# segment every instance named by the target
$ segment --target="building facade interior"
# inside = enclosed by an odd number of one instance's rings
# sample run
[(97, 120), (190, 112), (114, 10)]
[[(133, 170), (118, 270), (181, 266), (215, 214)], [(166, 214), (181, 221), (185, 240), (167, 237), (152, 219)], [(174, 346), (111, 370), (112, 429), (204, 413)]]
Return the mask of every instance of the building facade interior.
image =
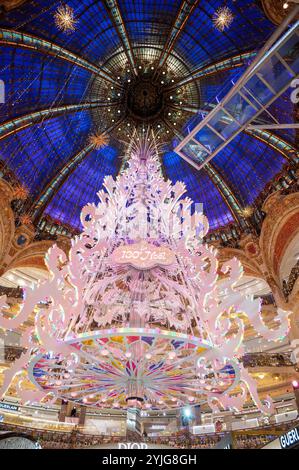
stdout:
[(259, 0), (0, 0), (0, 448), (83, 449), (118, 448), (132, 443), (150, 448), (212, 449), (217, 448), (244, 449), (290, 448), (299, 445), (299, 124), (299, 1)]

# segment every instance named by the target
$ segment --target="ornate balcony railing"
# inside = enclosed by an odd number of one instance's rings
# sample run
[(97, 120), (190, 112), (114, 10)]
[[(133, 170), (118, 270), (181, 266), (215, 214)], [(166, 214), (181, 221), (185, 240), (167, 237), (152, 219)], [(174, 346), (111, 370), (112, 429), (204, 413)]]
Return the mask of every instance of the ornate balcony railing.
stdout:
[(3, 286), (0, 285), (0, 297), (6, 295), (8, 299), (9, 298), (18, 299), (23, 299), (24, 295), (24, 291), (20, 287), (12, 288), (7, 287)]
[(276, 353), (272, 354), (266, 353), (263, 354), (259, 353), (248, 353), (243, 356), (242, 361), (245, 367), (284, 367), (295, 366), (291, 359), (291, 353)]

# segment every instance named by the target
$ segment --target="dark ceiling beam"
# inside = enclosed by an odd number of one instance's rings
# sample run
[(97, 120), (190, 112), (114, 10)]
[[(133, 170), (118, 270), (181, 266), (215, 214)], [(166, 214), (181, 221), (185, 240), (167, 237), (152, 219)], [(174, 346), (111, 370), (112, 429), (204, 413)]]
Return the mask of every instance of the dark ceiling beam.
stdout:
[[(60, 169), (48, 185), (44, 189), (38, 197), (34, 203), (32, 211), (32, 219), (36, 221), (38, 220), (45, 208), (50, 202), (54, 196), (64, 184), (70, 176), (81, 163), (90, 155), (92, 151), (96, 150), (95, 145), (88, 144), (75, 155), (62, 167)], [(108, 135), (116, 126), (120, 125), (123, 120), (124, 119), (120, 119), (112, 126), (105, 131)]]
[(167, 60), (173, 49), (177, 40), (183, 29), (186, 23), (192, 14), (199, 2), (199, 0), (183, 0), (181, 4), (172, 26), (167, 38), (166, 42), (160, 57), (157, 68), (161, 69)]
[(42, 211), (49, 203), (53, 197), (64, 183), (68, 177), (81, 162), (95, 149), (94, 145), (89, 144), (84, 147), (81, 151), (71, 158), (52, 180), (43, 191), (35, 203), (32, 215), (32, 219), (35, 220), (39, 216)]
[(267, 130), (257, 129), (247, 129), (243, 132), (261, 141), (272, 148), (280, 153), (290, 162), (299, 162), (299, 153), (297, 148), (286, 141), (279, 136)]
[[(203, 169), (204, 169), (215, 186), (218, 188), (222, 198), (232, 214), (235, 220), (242, 226), (244, 226), (245, 220), (241, 215), (242, 213), (242, 207), (239, 203), (230, 187), (223, 177), (210, 161), (209, 163), (205, 165)], [(166, 127), (170, 130), (182, 141), (183, 137), (178, 131), (168, 120), (164, 119), (164, 123)], [(192, 159), (186, 158), (187, 163), (196, 168), (196, 163)], [(239, 222), (242, 220), (243, 223)]]
[(130, 39), (128, 35), (124, 20), (123, 20), (119, 6), (117, 0), (104, 0), (105, 5), (112, 22), (113, 22), (114, 26), (123, 46), (123, 48), (133, 71), (136, 76), (138, 74), (135, 60), (133, 50)]
[(67, 61), (75, 65), (83, 68), (109, 82), (120, 87), (121, 85), (107, 72), (76, 54), (56, 44), (37, 37), (27, 33), (0, 28), (0, 44), (7, 45), (29, 49), (53, 56), (56, 58)]
[(49, 108), (44, 109), (27, 114), (20, 117), (16, 117), (10, 120), (0, 124), (0, 141), (6, 138), (11, 135), (15, 134), (23, 129), (43, 121), (65, 114), (97, 108), (103, 108), (116, 106), (118, 102), (111, 103), (105, 102), (94, 101), (78, 104), (72, 104)]
[(191, 82), (216, 73), (225, 71), (230, 69), (239, 67), (245, 64), (249, 60), (255, 57), (256, 52), (244, 52), (246, 53), (239, 54), (229, 58), (218, 61), (216, 63), (203, 67), (201, 67), (195, 70), (182, 79), (169, 86), (167, 89), (170, 90), (178, 88), (187, 84)]

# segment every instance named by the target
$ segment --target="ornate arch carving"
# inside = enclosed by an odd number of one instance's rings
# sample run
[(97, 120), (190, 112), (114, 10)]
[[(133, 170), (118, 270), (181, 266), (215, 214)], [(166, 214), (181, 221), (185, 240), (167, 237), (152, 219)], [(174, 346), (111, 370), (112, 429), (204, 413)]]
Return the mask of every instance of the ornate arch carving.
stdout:
[[(291, 8), (285, 9), (283, 7), (284, 2), (285, 4), (285, 0), (261, 0), (264, 11), (267, 17), (275, 24), (280, 24), (289, 13)], [(291, 3), (290, 6), (292, 5)]]
[(12, 190), (9, 184), (1, 178), (0, 183), (0, 273), (3, 268), (3, 264), (4, 258), (10, 247), (15, 233), (14, 215), (10, 205), (12, 198)]
[(276, 192), (267, 199), (263, 207), (264, 212), (267, 214), (262, 227), (260, 238), (260, 245), (261, 251), (265, 264), (273, 277), (280, 285), (279, 272), (279, 266), (286, 248), (299, 231), (299, 192), (283, 196), (280, 192)]

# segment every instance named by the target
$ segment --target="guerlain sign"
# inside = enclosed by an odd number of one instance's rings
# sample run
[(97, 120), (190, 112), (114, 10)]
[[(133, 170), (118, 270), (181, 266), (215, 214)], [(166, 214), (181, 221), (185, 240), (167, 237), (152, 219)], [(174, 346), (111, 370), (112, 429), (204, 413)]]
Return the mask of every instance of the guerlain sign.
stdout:
[(297, 444), (299, 444), (299, 427), (297, 427), (293, 429), (284, 434), (279, 438), (280, 442), (281, 448), (286, 449), (291, 447)]

